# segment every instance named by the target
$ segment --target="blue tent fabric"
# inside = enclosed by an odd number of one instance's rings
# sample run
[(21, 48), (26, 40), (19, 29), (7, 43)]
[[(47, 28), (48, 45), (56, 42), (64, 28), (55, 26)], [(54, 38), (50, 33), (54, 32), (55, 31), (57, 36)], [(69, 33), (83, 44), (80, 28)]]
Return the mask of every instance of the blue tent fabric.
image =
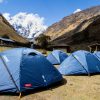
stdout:
[(51, 63), (56, 65), (57, 64), (61, 64), (68, 56), (66, 53), (60, 50), (55, 50), (51, 52), (47, 57), (47, 58)]
[(100, 61), (100, 51), (96, 51), (92, 54)]
[(69, 57), (64, 60), (58, 69), (61, 74), (66, 75), (73, 75), (77, 74), (75, 75), (82, 74), (86, 74), (90, 75), (92, 73), (99, 73), (100, 71), (100, 61), (98, 60), (97, 59), (93, 54), (87, 51), (81, 50), (76, 52), (75, 52), (70, 55)]
[(21, 92), (25, 91), (29, 89), (33, 89), (41, 87), (44, 87), (59, 81), (62, 79), (62, 75), (59, 72), (44, 56), (39, 52), (33, 49), (23, 48), (18, 48), (10, 50), (0, 53), (0, 76), (3, 76), (0, 79), (0, 92)]

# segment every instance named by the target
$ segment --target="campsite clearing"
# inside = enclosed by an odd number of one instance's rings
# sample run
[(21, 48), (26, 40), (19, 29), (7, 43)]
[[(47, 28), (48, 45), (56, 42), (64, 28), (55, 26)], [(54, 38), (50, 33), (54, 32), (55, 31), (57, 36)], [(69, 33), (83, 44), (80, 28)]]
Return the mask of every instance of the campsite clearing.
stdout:
[[(51, 89), (47, 90), (39, 90), (27, 95), (24, 95), (21, 100), (100, 100), (100, 75), (95, 75), (90, 77), (86, 76), (64, 76), (64, 79), (68, 81), (64, 81), (63, 84), (59, 84), (58, 86), (53, 86)], [(0, 100), (19, 100), (18, 96), (10, 95), (6, 95), (2, 94), (4, 95), (0, 95)]]

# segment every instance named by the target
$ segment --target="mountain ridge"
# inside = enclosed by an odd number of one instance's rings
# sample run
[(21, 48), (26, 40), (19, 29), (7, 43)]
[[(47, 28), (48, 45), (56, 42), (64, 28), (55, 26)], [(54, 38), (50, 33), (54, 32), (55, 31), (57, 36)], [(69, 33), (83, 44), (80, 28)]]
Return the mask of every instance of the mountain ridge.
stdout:
[(63, 34), (64, 34), (76, 28), (77, 28), (77, 26), (85, 20), (87, 20), (95, 16), (100, 15), (100, 6), (96, 6), (96, 7), (89, 8), (82, 11), (78, 12), (74, 14), (72, 14), (69, 16), (64, 17), (63, 19), (58, 22), (55, 23), (49, 27), (48, 28), (46, 31), (45, 33), (44, 31), (44, 34), (50, 36), (51, 38), (51, 40), (53, 40), (57, 38)]
[(49, 45), (58, 46), (65, 46), (69, 45), (72, 49), (72, 51), (83, 49), (85, 50), (89, 50), (88, 46), (96, 43), (100, 43), (100, 6), (96, 6), (96, 7), (89, 8), (79, 12), (71, 15), (69, 16), (64, 17), (63, 19), (49, 27), (45, 33), (44, 33), (46, 36), (50, 36), (51, 40), (49, 41)]

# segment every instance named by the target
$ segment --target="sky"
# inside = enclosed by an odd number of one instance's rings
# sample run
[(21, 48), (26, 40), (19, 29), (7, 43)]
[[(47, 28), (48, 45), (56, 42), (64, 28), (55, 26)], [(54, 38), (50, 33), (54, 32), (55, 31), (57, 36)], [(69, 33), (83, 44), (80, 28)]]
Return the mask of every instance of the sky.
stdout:
[(38, 14), (39, 16), (44, 18), (44, 21), (45, 25), (49, 26), (56, 22), (57, 22), (62, 19), (62, 18), (71, 14), (77, 10), (78, 11), (94, 6), (100, 5), (100, 0), (0, 0), (0, 12), (3, 13), (9, 13), (11, 17), (12, 16), (13, 16), (21, 12), (29, 13)]

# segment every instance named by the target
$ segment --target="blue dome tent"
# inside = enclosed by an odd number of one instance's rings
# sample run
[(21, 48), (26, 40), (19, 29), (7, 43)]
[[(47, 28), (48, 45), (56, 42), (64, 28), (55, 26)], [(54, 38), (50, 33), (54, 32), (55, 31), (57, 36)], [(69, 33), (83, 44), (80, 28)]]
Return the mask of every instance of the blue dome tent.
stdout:
[(0, 92), (13, 92), (20, 93), (27, 90), (32, 89), (38, 88), (41, 87), (45, 87), (53, 83), (60, 81), (62, 78), (62, 77), (58, 70), (54, 67), (53, 66), (42, 54), (35, 50), (26, 48), (17, 48), (13, 49), (0, 53), (0, 77), (1, 75), (0, 82)]
[(51, 52), (47, 57), (47, 58), (52, 64), (57, 65), (55, 64), (60, 64), (69, 56), (67, 54), (62, 51), (58, 50), (55, 50)]
[(81, 50), (73, 53), (67, 58), (63, 61), (58, 70), (62, 73), (60, 74), (67, 75), (74, 75), (77, 74), (75, 75), (82, 74), (86, 74), (90, 75), (92, 73), (99, 73), (100, 71), (100, 61), (98, 60), (97, 59), (92, 53), (85, 51)]

